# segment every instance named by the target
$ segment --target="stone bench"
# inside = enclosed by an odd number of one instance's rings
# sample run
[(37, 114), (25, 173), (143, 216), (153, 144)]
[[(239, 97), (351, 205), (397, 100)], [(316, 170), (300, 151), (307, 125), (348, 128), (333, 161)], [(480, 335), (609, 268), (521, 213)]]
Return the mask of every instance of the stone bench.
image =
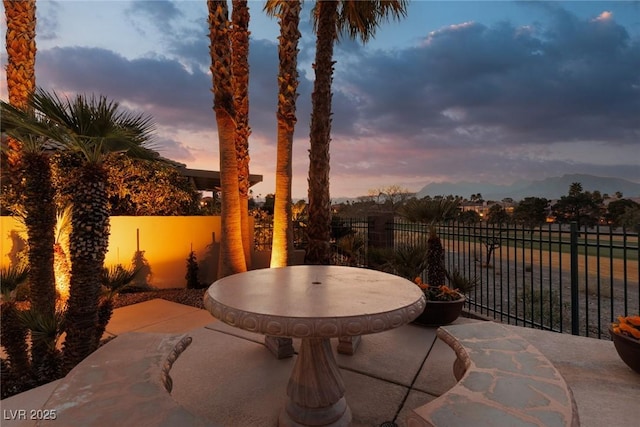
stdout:
[(55, 420), (41, 420), (35, 425), (88, 426), (203, 426), (212, 424), (200, 419), (179, 405), (171, 396), (172, 381), (169, 373), (173, 363), (191, 342), (191, 338), (185, 335), (130, 332), (119, 336), (100, 348), (84, 360), (62, 379), (42, 408), (44, 414), (55, 415)]
[(453, 367), (454, 374), (458, 383), (448, 391), (434, 400), (413, 410), (407, 418), (407, 426), (477, 426), (515, 425), (520, 426), (579, 426), (577, 409), (570, 389), (561, 375), (545, 356), (520, 336), (504, 326), (492, 321), (466, 324), (445, 326), (438, 329), (437, 336), (453, 349), (457, 357)]

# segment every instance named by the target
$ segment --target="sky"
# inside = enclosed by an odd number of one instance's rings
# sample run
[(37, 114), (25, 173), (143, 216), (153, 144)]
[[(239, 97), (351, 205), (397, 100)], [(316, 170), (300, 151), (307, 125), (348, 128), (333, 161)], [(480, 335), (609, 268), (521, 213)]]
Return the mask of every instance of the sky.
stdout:
[[(428, 1), (412, 0), (404, 20), (384, 22), (367, 45), (344, 38), (336, 45), (331, 142), (330, 194), (332, 198), (361, 196), (392, 185), (416, 192), (429, 182), (482, 182), (503, 184), (575, 173), (623, 178), (640, 183), (640, 1)], [(100, 93), (134, 111), (153, 116), (156, 125), (154, 145), (162, 155), (196, 169), (219, 170), (218, 141), (213, 105), (206, 1), (176, 0), (97, 1), (37, 0), (36, 85), (66, 95)], [(278, 20), (265, 16), (262, 1), (250, 1), (250, 139), (251, 173), (263, 175), (263, 182), (253, 187), (253, 195), (260, 198), (275, 191)], [(309, 131), (315, 40), (309, 13), (314, 2), (306, 1), (302, 12), (299, 63), (300, 80), (294, 145), (293, 198), (307, 198)], [(0, 99), (8, 100), (4, 65), (0, 73)], [(6, 50), (1, 50), (0, 59), (6, 65)], [(3, 20), (2, 38), (7, 29)]]

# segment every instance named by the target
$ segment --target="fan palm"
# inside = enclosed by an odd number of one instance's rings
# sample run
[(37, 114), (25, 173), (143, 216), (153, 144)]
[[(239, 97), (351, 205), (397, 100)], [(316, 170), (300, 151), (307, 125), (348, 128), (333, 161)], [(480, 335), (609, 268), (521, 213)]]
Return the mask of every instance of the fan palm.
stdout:
[(353, 39), (359, 37), (364, 44), (373, 36), (381, 21), (391, 16), (397, 19), (406, 14), (407, 0), (370, 0), (366, 1), (348, 0), (339, 1), (317, 1), (314, 11), (314, 23), (317, 35), (316, 46), (314, 89), (312, 95), (312, 110), (310, 130), (309, 173), (309, 187), (308, 192), (309, 206), (308, 245), (307, 261), (316, 264), (329, 264), (330, 257), (331, 204), (329, 190), (330, 157), (329, 152), (331, 124), (331, 84), (333, 76), (333, 47), (340, 34), (344, 34)]
[(296, 121), (296, 106), (298, 79), (297, 65), (298, 41), (301, 35), (298, 28), (301, 8), (301, 1), (275, 0), (268, 0), (265, 5), (265, 9), (270, 16), (278, 16), (280, 26), (279, 47), (279, 68), (278, 83), (279, 89), (277, 118), (278, 122), (277, 135), (276, 189), (274, 207), (273, 239), (271, 261), (271, 267), (282, 267), (288, 265), (293, 249), (293, 232), (291, 194), (292, 182), (292, 153), (294, 129)]
[(150, 117), (131, 113), (120, 109), (119, 104), (104, 97), (78, 95), (73, 99), (61, 99), (54, 93), (36, 90), (28, 103), (29, 109), (36, 113), (31, 114), (3, 105), (7, 113), (2, 117), (13, 132), (40, 136), (61, 144), (64, 148), (77, 154), (82, 161), (69, 178), (73, 187), (71, 199), (72, 208), (69, 244), (71, 266), (70, 291), (66, 320), (66, 337), (64, 347), (64, 369), (69, 370), (96, 348), (95, 333), (103, 261), (108, 248), (109, 222), (107, 187), (107, 173), (102, 162), (107, 153), (120, 152), (137, 157), (153, 158), (155, 153), (147, 148), (153, 127)]

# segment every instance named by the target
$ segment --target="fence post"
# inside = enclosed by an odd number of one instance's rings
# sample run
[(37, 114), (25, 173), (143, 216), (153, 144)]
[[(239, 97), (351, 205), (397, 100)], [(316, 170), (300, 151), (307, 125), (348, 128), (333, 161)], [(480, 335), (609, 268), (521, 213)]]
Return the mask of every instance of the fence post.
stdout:
[(367, 216), (368, 230), (368, 244), (369, 248), (394, 248), (394, 241), (393, 226), (390, 227), (386, 224), (390, 223), (393, 224), (393, 215), (386, 214)]
[(579, 335), (579, 280), (578, 269), (579, 271), (578, 262), (578, 239), (579, 231), (577, 223), (575, 221), (570, 223), (570, 274), (571, 296), (571, 333), (574, 335)]

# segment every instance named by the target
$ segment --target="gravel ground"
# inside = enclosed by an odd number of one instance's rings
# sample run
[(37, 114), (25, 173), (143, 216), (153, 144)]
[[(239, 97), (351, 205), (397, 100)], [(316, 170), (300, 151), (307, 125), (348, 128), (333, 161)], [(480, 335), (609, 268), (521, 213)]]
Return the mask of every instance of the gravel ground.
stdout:
[(182, 288), (180, 289), (164, 289), (139, 292), (123, 293), (116, 296), (114, 300), (114, 308), (118, 308), (158, 298), (198, 308), (203, 309), (203, 298), (206, 288), (200, 289), (190, 289)]

